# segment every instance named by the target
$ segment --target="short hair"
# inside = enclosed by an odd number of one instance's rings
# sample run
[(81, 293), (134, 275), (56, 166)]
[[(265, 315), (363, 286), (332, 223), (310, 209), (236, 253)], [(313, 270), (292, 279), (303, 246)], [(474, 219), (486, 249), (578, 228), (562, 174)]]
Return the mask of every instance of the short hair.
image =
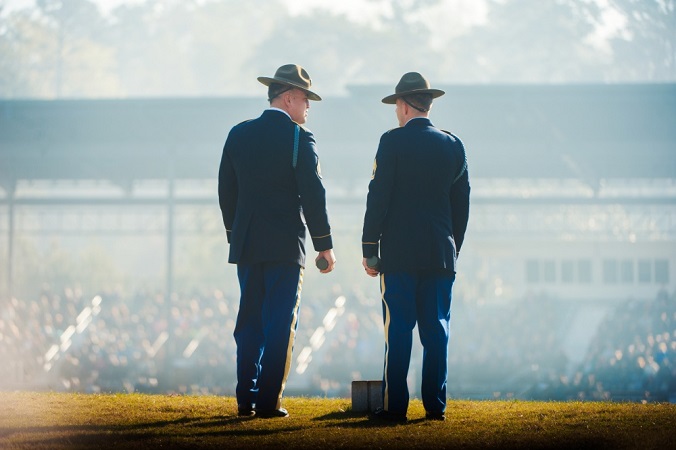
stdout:
[(294, 88), (293, 86), (286, 85), (278, 83), (271, 83), (268, 88), (268, 101), (270, 102), (281, 94)]
[(403, 96), (403, 100), (412, 107), (417, 110), (421, 112), (427, 112), (430, 110), (433, 100), (432, 94), (422, 93), (420, 94), (412, 94)]

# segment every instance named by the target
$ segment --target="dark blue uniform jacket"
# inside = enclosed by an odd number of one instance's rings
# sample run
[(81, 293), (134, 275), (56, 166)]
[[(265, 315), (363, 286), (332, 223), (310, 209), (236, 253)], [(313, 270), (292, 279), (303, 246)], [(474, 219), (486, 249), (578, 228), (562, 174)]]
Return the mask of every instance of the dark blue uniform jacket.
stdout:
[(416, 118), (409, 121), (405, 126), (388, 131), (381, 138), (377, 152), (368, 194), (362, 239), (363, 257), (381, 255), (380, 272), (411, 271), (426, 269), (442, 269), (455, 271), (456, 258), (463, 242), (469, 215), (469, 198), (470, 188), (464, 146), (458, 138), (434, 127), (428, 118)]
[(232, 128), (225, 143), (219, 171), (219, 202), (230, 248), (229, 262), (251, 264), (270, 261), (279, 262), (293, 262), (305, 266), (305, 232), (304, 216), (316, 251), (332, 249), (332, 240), (318, 158), (313, 135), (310, 131), (300, 127), (297, 163), (293, 168), (294, 129), (298, 126), (284, 112), (266, 109), (259, 118), (241, 123)]

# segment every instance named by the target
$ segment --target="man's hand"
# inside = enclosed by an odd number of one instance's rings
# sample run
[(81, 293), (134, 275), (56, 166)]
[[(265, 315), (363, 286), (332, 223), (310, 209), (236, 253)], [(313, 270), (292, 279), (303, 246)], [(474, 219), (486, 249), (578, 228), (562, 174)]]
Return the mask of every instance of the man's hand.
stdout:
[(367, 275), (372, 276), (370, 277), (375, 277), (379, 274), (379, 270), (376, 268), (372, 268), (368, 266), (367, 262), (367, 258), (363, 258), (362, 263)]
[(315, 260), (316, 264), (318, 260), (323, 259), (328, 263), (328, 267), (327, 267), (319, 272), (323, 273), (327, 273), (331, 272), (334, 268), (336, 263), (336, 259), (333, 250), (329, 249), (318, 253), (318, 255)]

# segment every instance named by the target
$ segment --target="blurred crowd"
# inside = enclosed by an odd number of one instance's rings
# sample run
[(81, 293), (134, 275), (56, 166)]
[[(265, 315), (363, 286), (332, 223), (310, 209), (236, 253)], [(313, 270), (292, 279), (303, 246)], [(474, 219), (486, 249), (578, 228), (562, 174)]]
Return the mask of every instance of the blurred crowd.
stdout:
[[(57, 293), (46, 289), (35, 300), (25, 301), (14, 299), (0, 307), (0, 389), (45, 389), (74, 392), (131, 392), (234, 395), (235, 384), (235, 344), (232, 336), (239, 301), (217, 290), (170, 296), (141, 290), (129, 296), (114, 291), (101, 293), (98, 301), (74, 288)], [(449, 353), (449, 396), (453, 398), (511, 398), (541, 400), (589, 400), (676, 401), (676, 297), (663, 291), (650, 301), (620, 301), (606, 305), (604, 318), (593, 332), (584, 357), (574, 362), (567, 353), (565, 345), (578, 305), (541, 295), (506, 303), (476, 303), (458, 296), (453, 299)], [(287, 394), (349, 397), (351, 380), (380, 379), (384, 346), (380, 300), (355, 290), (345, 295), (344, 307), (331, 309), (334, 298), (303, 298), (292, 369), (287, 388)], [(409, 376), (412, 395), (417, 395), (422, 353), (416, 339)]]
[(612, 308), (598, 327), (583, 361), (575, 367), (572, 375), (552, 373), (546, 375), (530, 393), (534, 399), (612, 400), (676, 402), (676, 296), (669, 296), (666, 291), (661, 291), (653, 301), (647, 302), (627, 300)]

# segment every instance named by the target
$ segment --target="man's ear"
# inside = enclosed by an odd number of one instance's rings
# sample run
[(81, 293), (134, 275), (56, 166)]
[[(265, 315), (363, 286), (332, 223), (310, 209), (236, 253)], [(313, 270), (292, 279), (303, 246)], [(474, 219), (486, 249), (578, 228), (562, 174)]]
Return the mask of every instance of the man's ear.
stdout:
[(290, 90), (286, 91), (282, 94), (284, 103), (287, 107), (290, 107), (291, 106), (292, 98), (292, 94), (293, 90)]
[(407, 117), (410, 112), (410, 107), (407, 102), (401, 101), (401, 106), (403, 115)]

